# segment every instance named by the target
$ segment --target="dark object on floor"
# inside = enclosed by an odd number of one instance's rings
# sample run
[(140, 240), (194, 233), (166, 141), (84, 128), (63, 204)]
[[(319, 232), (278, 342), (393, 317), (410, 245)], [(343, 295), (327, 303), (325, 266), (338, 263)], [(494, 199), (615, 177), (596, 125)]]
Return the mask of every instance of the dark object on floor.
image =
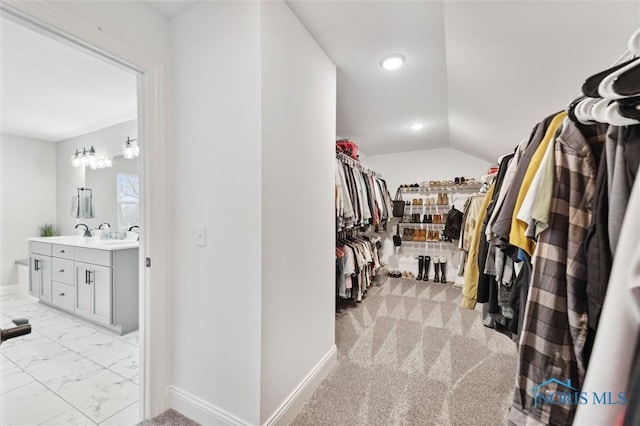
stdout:
[(0, 329), (0, 345), (3, 341), (29, 334), (31, 333), (31, 326), (28, 319), (20, 318), (18, 319), (14, 319), (13, 322), (16, 326), (16, 327), (4, 329)]
[(138, 424), (137, 426), (198, 426), (200, 424), (186, 417), (173, 409), (170, 409), (150, 420), (146, 420)]

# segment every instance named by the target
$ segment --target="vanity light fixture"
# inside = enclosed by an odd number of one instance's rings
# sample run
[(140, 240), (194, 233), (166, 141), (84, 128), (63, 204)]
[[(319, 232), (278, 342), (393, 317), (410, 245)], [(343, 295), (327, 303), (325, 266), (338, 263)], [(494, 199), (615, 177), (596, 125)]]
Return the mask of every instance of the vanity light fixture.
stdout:
[(71, 161), (72, 167), (88, 167), (92, 169), (102, 168), (107, 167), (112, 167), (112, 159), (102, 158), (96, 157), (96, 153), (95, 149), (92, 145), (88, 151), (84, 146), (82, 150), (76, 149), (75, 154), (71, 156)]
[(133, 159), (139, 156), (139, 147), (137, 143), (138, 139), (130, 139), (128, 136), (126, 142), (123, 146), (123, 150), (124, 158), (127, 159)]
[(415, 122), (410, 125), (410, 128), (415, 131), (423, 129), (425, 126), (425, 124), (420, 122)]
[(399, 54), (394, 54), (383, 58), (380, 64), (386, 70), (395, 70), (399, 68), (404, 64), (406, 59), (403, 55)]

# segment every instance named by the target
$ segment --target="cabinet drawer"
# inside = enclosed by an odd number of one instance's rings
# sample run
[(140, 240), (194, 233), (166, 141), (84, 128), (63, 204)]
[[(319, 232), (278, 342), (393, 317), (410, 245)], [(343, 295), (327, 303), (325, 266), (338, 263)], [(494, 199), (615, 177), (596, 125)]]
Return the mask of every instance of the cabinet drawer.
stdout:
[(107, 250), (102, 250), (83, 248), (77, 247), (75, 251), (75, 258), (76, 262), (81, 262), (105, 266), (112, 267), (112, 252)]
[(73, 260), (74, 258), (74, 249), (76, 249), (72, 246), (61, 245), (53, 244), (52, 247), (52, 253), (51, 255), (55, 257)]
[(52, 260), (52, 280), (69, 285), (74, 285), (74, 262), (70, 260), (61, 259), (53, 257)]
[(29, 250), (31, 253), (45, 255), (50, 257), (52, 252), (51, 248), (51, 244), (39, 242), (31, 241), (29, 243)]
[(74, 308), (74, 287), (60, 282), (52, 281), (52, 304), (65, 310), (73, 312)]

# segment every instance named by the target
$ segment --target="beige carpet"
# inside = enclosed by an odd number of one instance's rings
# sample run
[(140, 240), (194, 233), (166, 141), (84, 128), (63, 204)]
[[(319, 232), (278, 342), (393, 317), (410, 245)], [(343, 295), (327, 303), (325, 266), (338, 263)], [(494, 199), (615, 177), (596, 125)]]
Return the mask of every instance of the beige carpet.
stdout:
[(338, 366), (322, 383), (292, 423), (296, 426), (311, 425), (432, 425), (454, 426), (463, 425), (504, 425), (513, 392), (517, 359), (515, 344), (505, 336), (482, 325), (480, 306), (474, 312), (460, 308), (461, 290), (448, 284), (391, 279), (380, 287), (372, 287), (367, 298), (355, 307), (344, 309), (336, 318), (336, 337), (338, 352)]
[(198, 423), (190, 419), (178, 412), (172, 409), (170, 409), (150, 420), (146, 420), (138, 424), (137, 426), (200, 426)]

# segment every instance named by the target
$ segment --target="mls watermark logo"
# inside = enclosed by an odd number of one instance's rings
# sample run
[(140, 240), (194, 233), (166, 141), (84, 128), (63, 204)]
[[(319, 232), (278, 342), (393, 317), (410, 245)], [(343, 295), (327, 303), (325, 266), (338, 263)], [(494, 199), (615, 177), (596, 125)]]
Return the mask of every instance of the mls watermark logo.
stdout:
[[(571, 379), (564, 382), (556, 378), (551, 378), (530, 389), (535, 399), (534, 406), (536, 408), (543, 404), (556, 405), (584, 405), (588, 404), (601, 405), (624, 405), (627, 401), (626, 392), (582, 392), (575, 388), (571, 384)], [(554, 392), (548, 388), (555, 388)]]

